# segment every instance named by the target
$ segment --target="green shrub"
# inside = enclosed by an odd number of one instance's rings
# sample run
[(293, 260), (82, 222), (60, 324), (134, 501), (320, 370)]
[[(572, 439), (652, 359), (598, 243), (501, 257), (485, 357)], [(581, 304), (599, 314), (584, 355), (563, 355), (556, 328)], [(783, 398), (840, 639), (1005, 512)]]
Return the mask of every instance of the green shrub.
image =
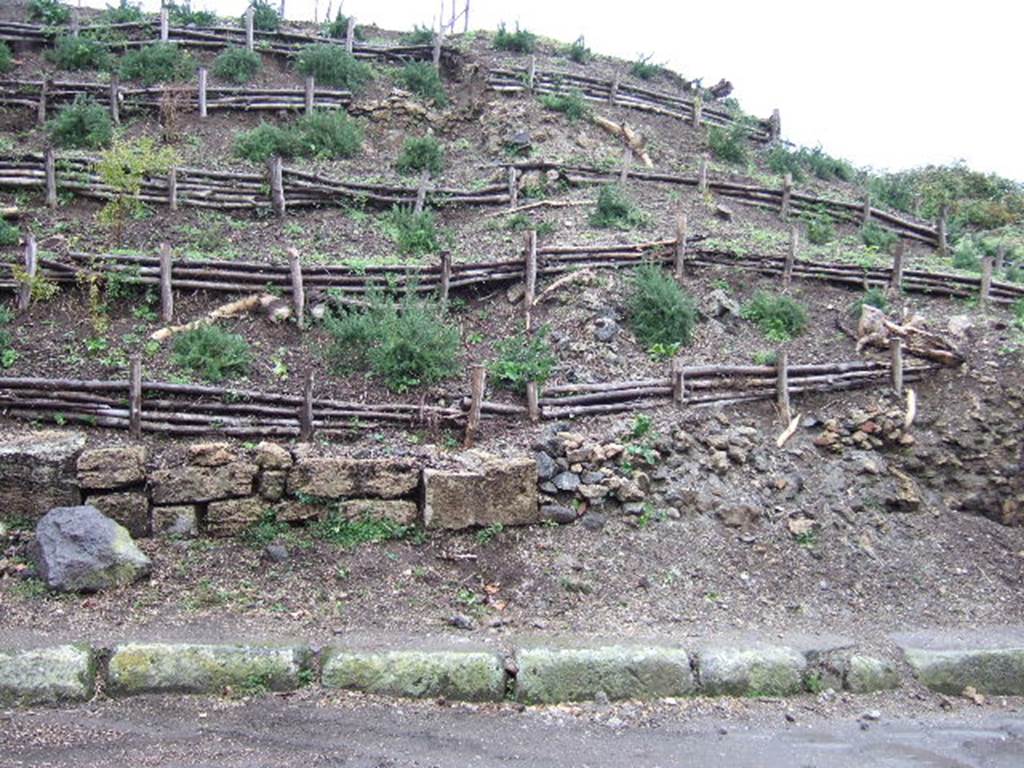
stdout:
[(11, 246), (18, 245), (20, 241), (20, 233), (17, 227), (16, 227), (6, 220), (0, 217), (0, 246)]
[(299, 72), (308, 76), (314, 76), (318, 84), (349, 89), (354, 93), (359, 92), (371, 78), (371, 71), (369, 67), (346, 52), (343, 47), (332, 44), (313, 44), (302, 48), (297, 56), (296, 67)]
[(245, 84), (254, 78), (261, 68), (262, 62), (261, 55), (254, 51), (250, 51), (243, 47), (229, 47), (217, 56), (213, 65), (213, 73), (220, 78), (238, 84)]
[(446, 321), (438, 304), (410, 293), (398, 300), (374, 293), (368, 297), (368, 307), (348, 310), (338, 315), (329, 314), (324, 321), (332, 342), (327, 354), (332, 366), (341, 373), (352, 373), (368, 370), (393, 391), (401, 393), (415, 387), (434, 384), (458, 372), (459, 333), (457, 328)]
[(404, 206), (394, 206), (384, 217), (383, 226), (385, 231), (397, 245), (400, 253), (411, 255), (420, 255), (434, 253), (441, 249), (440, 236), (435, 221), (434, 214), (428, 210), (416, 215), (411, 208)]
[(830, 180), (851, 181), (856, 173), (852, 165), (843, 159), (833, 157), (824, 152), (822, 148), (819, 146), (812, 149), (801, 148), (799, 151), (802, 161), (815, 176), (826, 181)]
[(120, 76), (126, 80), (139, 80), (146, 86), (162, 83), (184, 80), (190, 78), (195, 67), (194, 59), (186, 52), (180, 49), (176, 43), (155, 43), (126, 53), (122, 58), (120, 64)]
[(237, 133), (234, 143), (234, 153), (239, 157), (255, 162), (263, 162), (276, 155), (286, 159), (301, 155), (303, 148), (299, 138), (293, 127), (283, 128), (262, 121), (257, 127)]
[(895, 244), (898, 239), (898, 235), (884, 228), (875, 222), (868, 222), (868, 224), (861, 229), (861, 238), (865, 245), (876, 248), (883, 252), (887, 251)]
[(488, 364), (489, 371), (498, 386), (525, 393), (527, 383), (534, 382), (541, 384), (547, 381), (557, 362), (546, 339), (548, 328), (542, 328), (531, 338), (521, 333), (498, 341), (495, 346), (497, 357)]
[(781, 145), (775, 145), (767, 153), (766, 162), (771, 171), (781, 176), (790, 173), (794, 181), (802, 181), (805, 177), (805, 169), (798, 152), (794, 152)]
[(336, 159), (353, 157), (360, 151), (362, 142), (362, 129), (346, 112), (329, 110), (316, 110), (310, 115), (304, 116), (298, 120), (295, 129), (299, 136), (299, 142), (302, 148), (300, 155)]
[(434, 33), (432, 29), (425, 26), (415, 25), (413, 31), (402, 35), (401, 42), (406, 45), (413, 45), (420, 46), (433, 44), (434, 38)]
[(100, 148), (108, 145), (113, 137), (113, 127), (108, 110), (96, 102), (93, 98), (78, 95), (72, 104), (65, 107), (58, 112), (55, 118), (48, 123), (48, 132), (52, 140), (57, 146), (69, 148)]
[(645, 348), (676, 348), (689, 345), (697, 318), (697, 310), (694, 301), (679, 287), (678, 283), (657, 266), (648, 264), (638, 267), (634, 274), (628, 301), (628, 322), (634, 334)]
[(192, 10), (190, 2), (187, 1), (179, 4), (172, 3), (168, 5), (170, 22), (176, 26), (184, 26), (203, 27), (214, 26), (217, 22), (217, 14), (207, 11), (196, 11)]
[(1018, 264), (1013, 264), (1006, 267), (1004, 271), (1004, 277), (1006, 281), (1014, 283), (1024, 283), (1024, 267)]
[(100, 24), (115, 24), (139, 22), (145, 20), (145, 15), (139, 5), (130, 3), (126, 0), (120, 0), (119, 4), (115, 6), (107, 6), (105, 10), (100, 13), (98, 19)]
[(436, 106), (441, 107), (447, 104), (448, 100), (438, 71), (430, 64), (426, 62), (410, 62), (395, 76), (401, 86)]
[(8, 307), (0, 305), (0, 368), (7, 369), (13, 366), (18, 358), (18, 354), (13, 346), (14, 340), (13, 336), (7, 327), (13, 318), (13, 314)]
[(810, 243), (817, 245), (823, 245), (832, 241), (835, 237), (836, 232), (832, 218), (826, 213), (818, 213), (807, 220), (807, 236)]
[(112, 147), (102, 153), (96, 169), (102, 181), (113, 190), (113, 197), (100, 212), (99, 217), (101, 222), (114, 228), (116, 237), (120, 239), (127, 217), (141, 215), (145, 210), (145, 204), (138, 198), (143, 180), (147, 177), (163, 176), (179, 159), (173, 149), (166, 147), (158, 149), (151, 138), (145, 137), (136, 140), (116, 140)]
[(798, 302), (787, 296), (758, 291), (751, 301), (742, 307), (741, 312), (742, 317), (755, 323), (769, 340), (780, 342), (787, 341), (802, 333), (806, 327), (808, 319), (806, 309)]
[(206, 380), (214, 383), (244, 375), (248, 372), (252, 357), (248, 342), (240, 335), (228, 332), (215, 325), (203, 325), (182, 333), (175, 339), (173, 358), (176, 365), (190, 371)]
[(611, 228), (623, 230), (628, 230), (643, 226), (647, 223), (647, 216), (641, 212), (621, 188), (616, 185), (608, 185), (602, 188), (598, 196), (596, 207), (589, 220), (591, 225), (600, 228)]
[(717, 126), (710, 126), (708, 130), (708, 145), (715, 157), (726, 162), (741, 164), (747, 162), (749, 150), (749, 143), (747, 131), (742, 124), (737, 124), (729, 128), (724, 128)]
[(571, 61), (581, 64), (585, 64), (590, 61), (593, 57), (592, 51), (585, 45), (584, 37), (582, 35), (566, 48), (564, 53)]
[(970, 237), (962, 237), (957, 243), (953, 250), (952, 261), (952, 265), (956, 268), (967, 271), (976, 272), (981, 272), (981, 266), (982, 250), (977, 241)]
[(544, 94), (539, 97), (541, 104), (547, 109), (564, 113), (570, 120), (574, 121), (585, 118), (590, 114), (590, 108), (581, 93), (576, 92), (561, 94)]
[(0, 74), (10, 71), (13, 67), (12, 53), (6, 42), (0, 40)]
[(1013, 306), (1013, 310), (1016, 322), (1021, 328), (1024, 328), (1024, 298), (1016, 300)]
[(639, 55), (637, 59), (631, 65), (630, 72), (636, 77), (645, 81), (653, 78), (662, 73), (664, 66), (651, 63), (653, 57), (653, 53), (648, 55)]
[(861, 298), (856, 301), (851, 307), (851, 314), (859, 317), (862, 312), (862, 308), (866, 305), (885, 311), (888, 306), (888, 300), (885, 293), (881, 288), (875, 287), (871, 287), (865, 291)]
[(494, 38), (494, 46), (497, 50), (501, 50), (522, 53), (532, 53), (535, 49), (537, 40), (535, 35), (524, 29), (520, 29), (517, 22), (515, 32), (508, 32), (505, 23), (500, 23)]
[(53, 49), (46, 52), (46, 58), (53, 62), (59, 69), (70, 71), (93, 69), (104, 69), (110, 64), (111, 58), (106, 45), (91, 37), (84, 35), (76, 37), (69, 35), (62, 35), (56, 39)]
[(444, 152), (441, 144), (435, 137), (427, 135), (422, 137), (413, 137), (405, 140), (401, 154), (396, 164), (397, 169), (402, 173), (411, 174), (427, 170), (433, 175), (439, 174), (443, 168), (444, 162)]
[[(250, 0), (250, 6), (253, 10), (253, 24), (255, 30), (272, 32), (278, 30), (280, 23), (280, 18), (276, 9), (268, 0)], [(244, 13), (241, 18), (244, 25)]]
[[(326, 24), (323, 31), (325, 36), (336, 39), (346, 39), (349, 18), (339, 9), (334, 20)], [(366, 32), (364, 27), (357, 24), (353, 30), (353, 36), (356, 41), (363, 41), (366, 39)]]
[(57, 0), (32, 0), (29, 4), (29, 18), (40, 22), (46, 26), (55, 26), (68, 23), (70, 16), (70, 8)]

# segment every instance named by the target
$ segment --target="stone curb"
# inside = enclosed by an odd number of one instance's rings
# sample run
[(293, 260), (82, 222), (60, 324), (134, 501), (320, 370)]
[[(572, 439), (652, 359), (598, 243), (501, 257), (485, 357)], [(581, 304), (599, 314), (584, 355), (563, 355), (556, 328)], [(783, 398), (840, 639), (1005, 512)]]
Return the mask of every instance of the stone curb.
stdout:
[[(331, 644), (317, 653), (306, 644), (210, 644), (127, 642), (105, 649), (80, 643), (22, 650), (0, 650), (0, 705), (48, 705), (89, 700), (98, 689), (115, 698), (156, 693), (251, 695), (268, 691), (287, 691), (313, 684), (332, 690), (352, 690), (399, 698), (442, 698), (453, 701), (490, 702), (513, 700), (528, 704), (551, 704), (595, 700), (646, 700), (700, 696), (776, 697), (819, 692), (827, 687), (859, 694), (899, 688), (902, 678), (894, 663), (847, 648), (823, 652), (780, 645), (705, 645), (694, 651), (668, 645), (570, 647), (522, 646), (505, 655), (493, 649), (371, 651)], [(1024, 647), (940, 650), (902, 645), (905, 660), (921, 684), (940, 693), (959, 694), (967, 688), (993, 695), (1024, 695)]]

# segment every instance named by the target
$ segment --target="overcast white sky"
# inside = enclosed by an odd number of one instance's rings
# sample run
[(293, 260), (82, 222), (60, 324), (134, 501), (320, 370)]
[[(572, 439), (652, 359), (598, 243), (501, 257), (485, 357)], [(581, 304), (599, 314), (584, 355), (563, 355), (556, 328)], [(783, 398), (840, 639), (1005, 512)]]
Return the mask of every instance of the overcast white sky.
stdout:
[[(842, 4), (825, 0), (733, 0), (725, 3), (636, 0), (618, 3), (577, 0), (471, 0), (470, 28), (491, 30), (502, 20), (566, 42), (582, 34), (595, 52), (631, 58), (644, 52), (690, 78), (703, 77), (706, 85), (725, 77), (735, 83), (735, 94), (746, 111), (765, 118), (776, 107), (781, 110), (784, 137), (798, 143), (822, 147), (859, 165), (892, 170), (930, 163), (946, 163), (962, 158), (975, 168), (1024, 180), (1024, 61), (1020, 41), (1024, 30), (1024, 4), (1018, 0), (977, 0), (955, 3), (944, 0), (859, 0)], [(409, 29), (416, 23), (429, 25), (439, 12), (440, 0), (344, 0), (344, 10), (361, 21), (393, 29)], [(287, 17), (311, 19), (316, 9), (322, 19), (328, 0), (286, 0)], [(193, 7), (231, 15), (242, 12), (247, 0), (193, 0)], [(159, 0), (147, 0), (143, 5), (148, 11), (159, 7)], [(101, 8), (105, 3), (87, 0), (85, 4)]]

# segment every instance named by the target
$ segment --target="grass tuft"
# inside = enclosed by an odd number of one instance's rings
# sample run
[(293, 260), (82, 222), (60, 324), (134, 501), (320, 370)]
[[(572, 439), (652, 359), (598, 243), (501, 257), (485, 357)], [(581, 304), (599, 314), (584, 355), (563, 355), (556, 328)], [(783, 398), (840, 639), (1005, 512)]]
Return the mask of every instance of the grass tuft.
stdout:
[(644, 265), (638, 267), (633, 277), (628, 303), (628, 322), (634, 334), (643, 346), (649, 350), (657, 348), (662, 349), (676, 348), (690, 344), (697, 317), (697, 311), (694, 300), (682, 291), (677, 282), (656, 265)]
[(215, 325), (203, 325), (184, 332), (174, 342), (173, 358), (176, 365), (188, 370), (210, 382), (215, 383), (245, 375), (248, 371), (252, 360), (252, 355), (247, 341), (241, 335), (228, 332)]
[(755, 323), (769, 340), (780, 342), (787, 341), (799, 335), (805, 330), (808, 320), (807, 312), (803, 305), (787, 296), (758, 291), (751, 301), (742, 307), (741, 314), (743, 318)]

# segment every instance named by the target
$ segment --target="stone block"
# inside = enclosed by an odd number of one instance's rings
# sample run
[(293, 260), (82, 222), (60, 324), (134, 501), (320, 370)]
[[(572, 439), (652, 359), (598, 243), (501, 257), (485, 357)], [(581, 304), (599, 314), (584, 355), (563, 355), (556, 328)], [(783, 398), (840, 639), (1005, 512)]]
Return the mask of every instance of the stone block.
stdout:
[(63, 645), (59, 646), (22, 650), (0, 650), (0, 705), (47, 705), (90, 700), (94, 692), (96, 666), (94, 653), (90, 647), (79, 645)]
[(86, 442), (82, 433), (47, 430), (17, 436), (0, 442), (0, 514), (7, 518), (23, 517), (35, 522), (53, 508), (76, 505), (81, 501), (76, 479), (76, 461)]
[(146, 494), (140, 491), (123, 491), (110, 493), (91, 495), (86, 499), (86, 504), (93, 506), (103, 514), (125, 527), (134, 538), (141, 538), (148, 537), (151, 531), (150, 522), (149, 500)]
[(403, 525), (411, 525), (416, 523), (419, 518), (419, 510), (416, 502), (405, 500), (357, 499), (342, 502), (338, 507), (338, 511), (341, 516), (350, 520), (366, 518), (385, 519)]
[(701, 692), (708, 695), (723, 695), (761, 697), (794, 695), (803, 691), (803, 680), (807, 667), (807, 661), (803, 654), (792, 648), (777, 646), (746, 648), (714, 647), (701, 650), (698, 655), (698, 664)]
[(540, 522), (537, 486), (537, 465), (532, 455), (512, 458), (489, 457), (474, 467), (464, 470), (428, 469), (424, 471), (423, 504), (424, 525), (431, 528), (460, 529), (472, 526), (509, 525), (522, 525)]
[(292, 456), (288, 450), (282, 446), (275, 443), (264, 441), (257, 445), (255, 451), (255, 462), (262, 470), (284, 470), (288, 469), (292, 466), (293, 462)]
[(174, 505), (176, 506), (152, 507), (152, 531), (155, 536), (162, 536), (195, 537), (198, 533), (198, 516), (196, 507), (192, 505)]
[(206, 521), (206, 532), (211, 536), (220, 537), (237, 535), (260, 520), (267, 510), (268, 506), (265, 501), (257, 497), (246, 497), (211, 502), (207, 508)]
[(80, 487), (84, 489), (113, 489), (145, 482), (147, 453), (146, 447), (134, 445), (86, 450), (82, 452), (77, 461), (77, 476)]
[(260, 496), (269, 501), (277, 501), (283, 498), (286, 490), (287, 478), (287, 472), (278, 470), (265, 470), (260, 473), (258, 483), (258, 491)]
[(150, 476), (151, 499), (155, 505), (170, 505), (184, 503), (199, 503), (225, 498), (246, 496), (252, 493), (254, 480), (257, 473), (257, 465), (245, 462), (235, 462), (216, 467), (182, 466), (153, 471)]
[(412, 462), (387, 459), (356, 459), (340, 457), (302, 458), (291, 469), (288, 480), (288, 493), (292, 495), (301, 494), (325, 499), (362, 498), (372, 497), (390, 499), (409, 495), (417, 489), (419, 484), (419, 468)]

